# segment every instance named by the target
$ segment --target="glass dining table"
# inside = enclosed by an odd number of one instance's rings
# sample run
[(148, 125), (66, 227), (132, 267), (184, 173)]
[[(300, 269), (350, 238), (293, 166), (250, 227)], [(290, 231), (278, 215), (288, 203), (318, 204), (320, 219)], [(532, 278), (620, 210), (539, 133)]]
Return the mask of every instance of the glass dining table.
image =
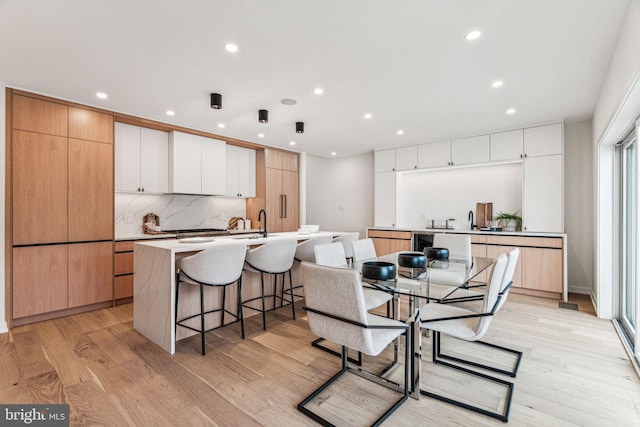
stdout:
[[(457, 292), (469, 294), (469, 283), (479, 275), (494, 265), (496, 259), (481, 257), (473, 257), (465, 259), (427, 260), (424, 270), (407, 268), (399, 266), (398, 259), (399, 254), (413, 253), (404, 251), (355, 262), (353, 267), (361, 272), (364, 264), (371, 261), (393, 263), (396, 267), (396, 275), (394, 279), (385, 281), (373, 280), (363, 277), (363, 285), (393, 294), (394, 302), (393, 316), (397, 319), (401, 319), (400, 297), (406, 296), (409, 304), (406, 321), (411, 327), (410, 351), (412, 355), (410, 369), (412, 381), (410, 392), (412, 397), (419, 399), (420, 391), (421, 351), (422, 333), (420, 327), (420, 311), (421, 304), (434, 302), (439, 303), (457, 299)], [(394, 349), (394, 360), (383, 372), (389, 372), (397, 363), (397, 342)], [(482, 291), (475, 295), (484, 295)], [(435, 285), (432, 280), (440, 284)]]

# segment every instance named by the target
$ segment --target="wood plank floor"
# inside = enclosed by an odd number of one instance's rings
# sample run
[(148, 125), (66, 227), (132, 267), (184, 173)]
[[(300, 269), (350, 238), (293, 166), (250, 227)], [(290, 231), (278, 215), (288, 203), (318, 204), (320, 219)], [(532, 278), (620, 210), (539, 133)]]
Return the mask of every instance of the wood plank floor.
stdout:
[[(156, 426), (248, 426), (315, 425), (311, 420), (297, 411), (296, 404), (339, 369), (339, 359), (308, 345), (315, 338), (308, 328), (304, 311), (298, 310), (298, 320), (291, 320), (291, 310), (284, 308), (268, 314), (268, 331), (262, 331), (258, 315), (247, 320), (247, 339), (241, 341), (237, 324), (208, 333), (206, 357), (199, 354), (199, 339), (195, 337), (180, 341), (172, 357), (132, 329), (132, 305), (116, 307), (15, 328), (8, 334), (0, 335), (0, 403), (69, 403), (71, 410), (71, 425)], [(515, 385), (509, 425), (521, 426), (640, 426), (640, 382), (610, 322), (595, 318), (589, 300), (574, 295), (579, 311), (559, 308), (556, 301), (511, 294), (508, 301), (492, 323), (485, 340), (522, 350), (524, 357)], [(350, 374), (321, 395), (315, 409), (326, 412), (337, 425), (364, 425), (374, 420), (386, 401), (396, 397), (392, 392)], [(503, 425), (500, 421), (424, 397), (418, 401), (410, 399), (384, 423), (389, 426), (427, 425), (446, 426), (480, 426)], [(500, 393), (444, 367), (430, 364), (430, 340), (425, 338), (423, 350), (423, 386), (438, 389), (489, 407), (498, 407), (504, 403)], [(449, 339), (442, 342), (454, 351), (470, 353), (479, 358), (499, 359), (474, 345)], [(365, 358), (365, 366), (375, 370), (388, 361), (389, 351), (378, 358)]]

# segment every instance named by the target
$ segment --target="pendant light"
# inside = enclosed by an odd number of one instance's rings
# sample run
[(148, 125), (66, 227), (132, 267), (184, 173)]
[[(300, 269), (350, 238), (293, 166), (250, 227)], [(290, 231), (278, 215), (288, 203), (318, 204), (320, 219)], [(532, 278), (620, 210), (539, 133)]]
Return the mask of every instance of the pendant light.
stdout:
[(302, 122), (296, 122), (296, 133), (302, 134), (303, 132), (304, 134), (304, 123)]
[(268, 110), (261, 109), (258, 113), (258, 121), (261, 123), (267, 123), (268, 121)]
[(214, 109), (221, 109), (222, 107), (222, 98), (221, 94), (216, 93), (212, 93), (210, 96), (211, 102), (211, 108)]

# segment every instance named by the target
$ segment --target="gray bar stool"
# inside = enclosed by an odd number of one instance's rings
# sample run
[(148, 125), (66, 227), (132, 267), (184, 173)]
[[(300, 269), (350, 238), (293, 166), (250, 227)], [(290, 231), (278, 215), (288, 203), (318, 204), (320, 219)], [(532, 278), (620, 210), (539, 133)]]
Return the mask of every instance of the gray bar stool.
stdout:
[[(243, 340), (245, 337), (242, 310), (242, 277), (243, 267), (247, 250), (244, 245), (233, 245), (235, 246), (214, 247), (182, 259), (178, 263), (178, 279), (176, 283), (175, 308), (176, 318), (175, 327), (179, 326), (201, 333), (201, 353), (205, 356), (205, 333), (210, 331), (239, 321), (241, 325), (241, 333)], [(195, 314), (178, 320), (178, 307), (180, 283), (200, 286), (200, 313)], [(205, 312), (204, 305), (204, 286), (222, 287), (222, 307)], [(226, 287), (237, 282), (237, 310), (235, 314), (226, 309)], [(205, 329), (205, 314), (222, 312), (221, 325), (209, 329)], [(182, 323), (200, 315), (200, 330)], [(236, 319), (232, 322), (225, 324), (224, 320), (227, 313)]]
[(352, 265), (354, 255), (353, 252), (353, 247), (352, 242), (359, 240), (359, 232), (353, 232), (351, 233), (346, 233), (336, 237), (333, 240), (333, 242), (339, 242), (343, 244), (345, 254), (348, 265)]
[[(280, 299), (282, 307), (285, 273), (289, 272), (289, 287), (291, 294), (293, 290), (291, 274), (291, 270), (298, 241), (291, 239), (285, 240), (277, 240), (252, 249), (247, 252), (244, 271), (256, 272), (260, 273), (261, 285), (261, 296), (242, 301), (242, 306), (262, 313), (263, 323), (263, 330), (266, 330), (266, 313), (265, 298), (273, 298), (273, 311), (276, 307), (276, 299)], [(274, 275), (274, 287), (273, 294), (265, 295), (264, 278), (264, 273)], [(246, 304), (259, 299), (263, 302), (261, 310)], [(281, 276), (282, 284), (280, 296), (277, 293), (278, 276)], [(295, 320), (295, 311), (293, 315)]]

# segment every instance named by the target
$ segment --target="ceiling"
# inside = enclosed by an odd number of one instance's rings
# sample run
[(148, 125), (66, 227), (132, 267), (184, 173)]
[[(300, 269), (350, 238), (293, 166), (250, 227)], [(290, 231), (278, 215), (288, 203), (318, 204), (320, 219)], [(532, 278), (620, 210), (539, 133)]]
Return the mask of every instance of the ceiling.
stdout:
[[(0, 80), (9, 86), (212, 133), (325, 157), (354, 155), (374, 149), (408, 145), (559, 120), (576, 121), (591, 118), (629, 0), (326, 0), (320, 1), (282, 0), (108, 0), (0, 0)], [(223, 109), (210, 109), (209, 94), (222, 93)], [(269, 123), (258, 123), (258, 109), (269, 110)], [(473, 42), (464, 38), (470, 30), (481, 30), (482, 36)], [(305, 122), (305, 133), (295, 134), (295, 121)], [(235, 43), (239, 48), (235, 54), (225, 51), (226, 43)], [(294, 106), (282, 105), (284, 97), (298, 101)], [(494, 90), (491, 83), (501, 79), (505, 85)], [(108, 99), (97, 99), (96, 91), (108, 93)], [(318, 87), (325, 89), (321, 96), (312, 92)], [(506, 115), (507, 108), (516, 108), (516, 114)], [(175, 111), (175, 116), (166, 116), (168, 109)]]

